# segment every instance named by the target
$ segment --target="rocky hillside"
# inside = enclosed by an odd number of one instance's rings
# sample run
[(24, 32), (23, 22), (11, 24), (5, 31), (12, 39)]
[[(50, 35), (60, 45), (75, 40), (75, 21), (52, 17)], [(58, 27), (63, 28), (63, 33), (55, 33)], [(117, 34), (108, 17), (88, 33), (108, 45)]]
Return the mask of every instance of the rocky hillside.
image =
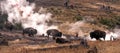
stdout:
[[(109, 29), (113, 28), (118, 27), (120, 26), (120, 7), (119, 7), (120, 5), (119, 4), (120, 0), (83, 0), (85, 1), (81, 0), (73, 0), (75, 1), (71, 0), (67, 1), (68, 0), (36, 0), (33, 2), (35, 2), (38, 8), (37, 7), (36, 12), (41, 6), (45, 8), (47, 8), (47, 10), (53, 14), (53, 15), (52, 19), (53, 18), (52, 22), (54, 23), (58, 23), (56, 24), (59, 25), (61, 31), (62, 30), (64, 33), (65, 32), (71, 27), (69, 26), (72, 22), (74, 24), (79, 21), (84, 21), (84, 23), (85, 21), (84, 26), (77, 27), (80, 29), (81, 27), (83, 31), (85, 27), (85, 29), (87, 28), (88, 30), (84, 32), (87, 32), (94, 29), (103, 29), (101, 30)], [(67, 2), (67, 6), (65, 5)]]

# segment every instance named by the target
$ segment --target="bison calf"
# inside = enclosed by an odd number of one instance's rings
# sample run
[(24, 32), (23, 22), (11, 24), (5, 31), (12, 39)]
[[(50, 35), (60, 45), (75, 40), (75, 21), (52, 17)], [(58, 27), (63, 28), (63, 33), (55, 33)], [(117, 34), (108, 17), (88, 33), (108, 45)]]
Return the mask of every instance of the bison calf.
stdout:
[(70, 43), (70, 41), (63, 38), (56, 38), (56, 43), (62, 43), (60, 44), (65, 43)]

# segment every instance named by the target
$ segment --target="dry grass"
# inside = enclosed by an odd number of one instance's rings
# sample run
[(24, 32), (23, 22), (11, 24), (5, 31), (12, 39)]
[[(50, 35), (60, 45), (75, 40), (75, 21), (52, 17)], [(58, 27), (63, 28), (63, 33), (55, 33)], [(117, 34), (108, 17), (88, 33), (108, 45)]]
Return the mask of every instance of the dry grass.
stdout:
[[(71, 48), (69, 47), (53, 48), (45, 49), (41, 49), (39, 48), (40, 46), (41, 45), (37, 46), (38, 45), (35, 46), (35, 45), (31, 47), (27, 46), (22, 47), (24, 46), (18, 47), (20, 46), (16, 47), (18, 46), (14, 47), (16, 46), (7, 46), (9, 47), (5, 46), (1, 46), (0, 49), (0, 53), (87, 53), (88, 50), (90, 50), (81, 46)], [(118, 40), (114, 41), (101, 41), (103, 42), (97, 41), (92, 41), (94, 42), (90, 41), (88, 43), (90, 46), (91, 49), (93, 47), (96, 46), (98, 50), (98, 53), (120, 53), (119, 48), (120, 50), (120, 43), (119, 45), (120, 41)], [(59, 45), (63, 46), (62, 45), (70, 45), (68, 44), (64, 44), (61, 45), (61, 44), (57, 44), (57, 45)], [(52, 45), (56, 45), (56, 44), (56, 43), (52, 43)], [(79, 41), (76, 41), (76, 43), (79, 43)], [(35, 49), (34, 47), (35, 47), (39, 47)], [(50, 47), (50, 43), (49, 46), (47, 47)], [(30, 48), (25, 48), (28, 47)]]
[[(55, 19), (51, 21), (55, 22), (53, 21), (55, 20), (56, 21), (60, 21), (61, 23), (57, 25), (63, 24), (61, 25), (64, 25), (64, 23), (66, 25), (65, 26), (59, 28), (61, 28), (65, 29), (65, 30), (61, 30), (66, 33), (68, 32), (64, 31), (67, 30), (65, 28), (69, 29), (68, 28), (70, 27), (66, 26), (67, 25), (65, 23), (67, 22), (70, 23), (76, 22), (75, 17), (75, 15), (76, 17), (79, 13), (81, 17), (85, 18), (85, 16), (89, 16), (91, 18), (89, 19), (94, 19), (95, 20), (94, 23), (97, 23), (95, 24), (101, 27), (102, 26), (100, 22), (99, 23), (100, 18), (103, 18), (112, 19), (110, 18), (114, 19), (114, 16), (119, 16), (120, 14), (120, 8), (119, 7), (120, 5), (119, 5), (115, 3), (109, 2), (105, 2), (105, 0), (83, 0), (85, 1), (81, 0), (73, 0), (75, 1), (71, 0), (70, 0), (70, 4), (72, 4), (76, 6), (74, 9), (69, 9), (63, 6), (64, 1), (63, 0), (57, 1), (59, 0), (51, 1), (53, 0), (48, 0), (49, 2), (48, 4), (47, 0), (44, 1), (46, 2), (42, 1), (43, 2), (50, 5), (45, 6), (47, 5), (42, 5), (48, 8), (48, 11), (52, 13), (53, 15), (53, 17), (51, 18)], [(114, 10), (113, 9), (111, 13), (110, 13), (104, 10), (101, 10), (101, 6), (103, 6), (103, 5), (112, 7)], [(99, 27), (95, 27), (95, 29), (99, 29)], [(108, 28), (106, 26), (103, 28)], [(54, 6), (56, 5), (54, 4), (58, 5), (59, 6)], [(92, 26), (93, 27), (96, 25)], [(119, 0), (118, 2), (120, 2)], [(54, 5), (52, 5), (53, 3)], [(59, 3), (56, 3), (57, 2)]]

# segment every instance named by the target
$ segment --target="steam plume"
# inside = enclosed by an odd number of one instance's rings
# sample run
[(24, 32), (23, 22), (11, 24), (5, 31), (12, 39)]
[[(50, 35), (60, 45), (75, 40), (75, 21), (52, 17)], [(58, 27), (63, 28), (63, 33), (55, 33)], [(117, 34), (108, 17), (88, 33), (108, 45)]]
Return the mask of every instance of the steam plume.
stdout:
[(120, 37), (119, 33), (120, 35), (120, 29), (119, 28), (115, 28), (115, 30), (114, 28), (112, 32), (110, 32), (108, 31), (106, 36), (106, 40), (110, 40), (111, 35), (112, 36), (116, 39), (119, 39)]
[[(87, 34), (82, 30), (82, 26), (85, 26), (86, 22), (84, 21), (77, 21), (79, 22), (71, 23), (70, 25), (70, 29), (67, 31), (74, 33), (76, 33), (77, 32), (79, 36), (84, 38), (85, 36), (83, 35), (89, 35), (85, 37), (87, 38), (85, 39), (92, 41), (96, 41), (96, 39), (94, 37), (92, 40), (89, 33), (92, 31), (95, 31), (91, 29), (91, 31), (87, 32)], [(119, 28), (115, 28), (115, 29), (112, 30), (114, 31), (106, 30), (105, 29), (106, 34), (105, 41), (108, 41), (113, 40), (113, 37), (115, 39), (119, 39), (120, 37), (119, 33), (120, 35), (120, 29)], [(101, 38), (99, 39), (103, 40), (105, 39)], [(87, 31), (87, 28), (86, 29)], [(85, 29), (84, 28), (84, 30), (85, 30)], [(104, 31), (104, 30), (103, 29), (103, 31)], [(111, 38), (112, 36), (112, 39)]]
[(51, 25), (52, 26), (48, 26), (46, 22), (48, 22), (51, 18), (52, 14), (50, 13), (43, 12), (45, 13), (42, 12), (45, 11), (42, 7), (39, 11), (40, 12), (34, 12), (35, 6), (35, 4), (34, 3), (30, 3), (25, 0), (5, 0), (1, 2), (0, 3), (1, 6), (0, 6), (2, 10), (3, 13), (7, 13), (8, 15), (8, 21), (14, 24), (15, 23), (21, 23), (24, 29), (25, 28), (30, 27), (34, 28), (38, 30), (38, 34), (40, 34), (40, 35), (44, 33), (45, 35), (46, 30), (51, 29), (49, 28), (53, 28), (57, 29), (57, 26)]
[(70, 29), (67, 31), (74, 33), (79, 33), (77, 34), (83, 36), (83, 31), (81, 30), (81, 26), (83, 26), (85, 24), (84, 21), (77, 21), (79, 22), (71, 23), (70, 25)]

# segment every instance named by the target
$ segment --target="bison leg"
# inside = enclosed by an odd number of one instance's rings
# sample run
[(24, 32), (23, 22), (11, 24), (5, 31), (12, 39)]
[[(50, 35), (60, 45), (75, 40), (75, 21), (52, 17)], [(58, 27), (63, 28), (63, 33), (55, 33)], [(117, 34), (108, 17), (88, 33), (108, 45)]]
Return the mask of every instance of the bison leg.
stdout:
[(47, 37), (49, 40), (49, 35)]
[(100, 38), (96, 38), (96, 40), (100, 40)]
[(91, 39), (93, 39), (92, 36)]
[(34, 34), (28, 34), (29, 37), (34, 37)]
[(102, 38), (105, 40), (105, 37)]
[(57, 39), (55, 38), (57, 37), (53, 37), (53, 40)]
[(48, 36), (49, 38), (49, 35)]
[(14, 30), (12, 29), (14, 28), (10, 28), (10, 31)]

